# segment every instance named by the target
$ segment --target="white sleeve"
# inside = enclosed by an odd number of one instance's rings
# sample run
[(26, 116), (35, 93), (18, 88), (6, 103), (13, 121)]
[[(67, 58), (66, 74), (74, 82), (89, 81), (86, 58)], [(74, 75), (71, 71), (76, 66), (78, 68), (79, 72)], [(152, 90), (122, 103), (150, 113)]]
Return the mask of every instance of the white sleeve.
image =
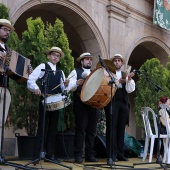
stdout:
[(75, 91), (77, 88), (77, 84), (76, 83), (77, 79), (77, 75), (76, 70), (73, 70), (69, 75), (67, 79), (71, 80), (69, 82), (69, 84), (67, 88), (66, 87), (67, 91)]
[(135, 82), (132, 78), (131, 80), (127, 80), (126, 83), (126, 89), (127, 93), (133, 93), (131, 92), (135, 91)]
[(33, 90), (39, 89), (39, 88), (36, 82), (38, 79), (43, 77), (44, 76), (44, 72), (41, 71), (41, 69), (45, 69), (45, 64), (43, 63), (41, 64), (34, 69), (33, 71), (29, 76), (27, 82), (27, 88), (31, 91), (35, 91)]

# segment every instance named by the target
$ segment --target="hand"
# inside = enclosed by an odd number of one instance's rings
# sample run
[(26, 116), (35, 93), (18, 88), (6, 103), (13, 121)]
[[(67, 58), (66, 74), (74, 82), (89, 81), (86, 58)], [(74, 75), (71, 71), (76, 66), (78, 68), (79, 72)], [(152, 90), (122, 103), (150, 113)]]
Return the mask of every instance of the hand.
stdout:
[(135, 74), (136, 73), (132, 72), (128, 75), (128, 80), (131, 80), (132, 78)]
[(70, 80), (66, 79), (64, 82), (65, 87), (67, 87), (69, 84)]
[(122, 79), (119, 79), (119, 83), (123, 84), (124, 83), (126, 82), (126, 78), (124, 79), (120, 78)]
[(36, 89), (35, 91), (34, 89), (34, 94), (40, 96), (41, 96), (41, 90), (40, 89)]
[(84, 79), (80, 79), (76, 81), (77, 86), (78, 85), (82, 85), (84, 83)]
[(28, 71), (27, 72), (29, 76), (33, 71), (33, 69), (30, 63), (28, 66)]

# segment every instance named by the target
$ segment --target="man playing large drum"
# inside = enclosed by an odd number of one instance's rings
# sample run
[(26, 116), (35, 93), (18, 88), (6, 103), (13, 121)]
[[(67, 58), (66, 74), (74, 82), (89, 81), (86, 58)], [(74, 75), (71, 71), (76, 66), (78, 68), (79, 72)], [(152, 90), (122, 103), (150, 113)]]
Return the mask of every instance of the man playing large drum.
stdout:
[[(124, 72), (120, 70), (125, 61), (121, 54), (115, 54), (110, 60), (113, 62), (116, 68), (116, 75), (119, 81), (118, 89), (117, 89), (115, 94), (112, 99), (112, 129), (110, 129), (111, 117), (110, 110), (111, 106), (111, 102), (103, 109), (105, 109), (106, 119), (106, 145), (107, 157), (113, 159), (113, 162), (117, 161), (115, 160), (117, 159), (121, 161), (127, 161), (128, 159), (124, 156), (124, 152), (123, 148), (124, 144), (124, 139), (125, 127), (129, 120), (129, 112), (128, 93), (134, 92), (135, 88), (135, 83), (133, 79), (131, 78), (135, 75), (132, 71), (127, 77), (123, 77)], [(112, 146), (112, 149), (109, 147)], [(112, 138), (110, 136), (111, 134)]]
[(76, 69), (72, 71), (68, 77), (72, 77), (70, 80), (68, 88), (74, 91), (74, 103), (75, 123), (75, 135), (74, 142), (75, 140), (74, 146), (74, 150), (75, 162), (78, 163), (82, 163), (83, 161), (82, 154), (83, 156), (83, 144), (85, 139), (85, 160), (89, 162), (96, 162), (99, 160), (95, 158), (93, 149), (97, 123), (99, 114), (97, 109), (90, 106), (82, 102), (80, 98), (80, 95), (84, 81), (89, 74), (90, 74), (91, 70), (90, 70), (92, 65), (93, 57), (90, 53), (87, 52), (82, 54), (77, 59), (77, 61), (81, 63), (81, 67)]
[[(48, 74), (47, 89), (47, 95), (54, 95), (58, 93), (62, 93), (65, 89), (65, 85), (69, 82), (66, 80), (65, 82), (65, 77), (64, 72), (57, 67), (57, 63), (61, 60), (60, 59), (64, 57), (64, 53), (62, 51), (59, 47), (52, 47), (51, 49), (46, 52), (49, 62), (47, 63), (43, 63), (36, 67), (33, 72), (29, 75), (29, 78), (27, 82), (27, 86), (29, 90), (40, 96), (39, 111), (38, 129), (37, 132), (35, 146), (33, 159), (35, 160), (37, 159), (38, 160), (40, 156), (41, 144), (42, 140), (43, 122), (43, 113), (44, 109), (42, 99), (44, 98), (40, 95), (43, 95), (44, 91), (44, 86), (40, 89), (36, 83), (37, 79), (45, 80), (46, 75)], [(57, 161), (58, 163), (58, 160), (54, 158), (55, 147), (55, 143), (56, 129), (57, 131), (56, 125), (58, 121), (58, 110), (53, 110), (55, 111), (46, 111), (45, 116), (45, 128), (44, 141), (46, 153), (45, 158), (49, 159), (53, 161)], [(34, 164), (38, 163), (39, 162), (34, 162)], [(59, 87), (58, 85), (62, 84)], [(57, 88), (54, 87), (58, 86)]]

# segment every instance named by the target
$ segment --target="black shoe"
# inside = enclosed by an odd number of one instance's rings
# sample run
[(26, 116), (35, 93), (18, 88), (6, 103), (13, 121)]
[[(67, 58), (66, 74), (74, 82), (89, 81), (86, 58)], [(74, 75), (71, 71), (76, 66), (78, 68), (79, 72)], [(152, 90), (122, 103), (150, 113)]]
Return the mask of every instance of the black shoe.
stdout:
[(117, 159), (120, 161), (128, 161), (128, 160), (125, 156), (121, 155), (117, 155)]
[(98, 159), (93, 156), (89, 157), (87, 157), (86, 156), (85, 161), (90, 162), (98, 162)]
[(83, 158), (81, 157), (75, 157), (75, 163), (81, 164), (83, 162)]
[(46, 154), (44, 161), (44, 162), (48, 162), (52, 161), (58, 163), (62, 162), (58, 159), (54, 157), (54, 155), (51, 156), (47, 155)]

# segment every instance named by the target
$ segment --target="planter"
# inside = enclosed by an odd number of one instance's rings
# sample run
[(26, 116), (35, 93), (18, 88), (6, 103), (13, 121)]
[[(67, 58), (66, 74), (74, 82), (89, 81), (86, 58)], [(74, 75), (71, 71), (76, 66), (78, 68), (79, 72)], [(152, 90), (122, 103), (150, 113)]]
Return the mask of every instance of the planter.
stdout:
[(34, 145), (35, 137), (31, 136), (20, 136), (19, 134), (15, 134), (15, 135), (17, 138), (18, 154), (19, 159), (23, 160), (27, 160), (32, 159), (34, 149)]
[[(74, 156), (74, 133), (62, 133), (64, 134), (58, 133), (60, 134), (56, 134), (56, 141), (55, 156), (58, 158), (73, 158)], [(32, 159), (34, 148), (35, 137), (29, 136), (20, 136), (19, 134), (15, 134), (15, 135), (17, 138), (18, 151), (18, 155), (19, 159), (24, 160)]]

